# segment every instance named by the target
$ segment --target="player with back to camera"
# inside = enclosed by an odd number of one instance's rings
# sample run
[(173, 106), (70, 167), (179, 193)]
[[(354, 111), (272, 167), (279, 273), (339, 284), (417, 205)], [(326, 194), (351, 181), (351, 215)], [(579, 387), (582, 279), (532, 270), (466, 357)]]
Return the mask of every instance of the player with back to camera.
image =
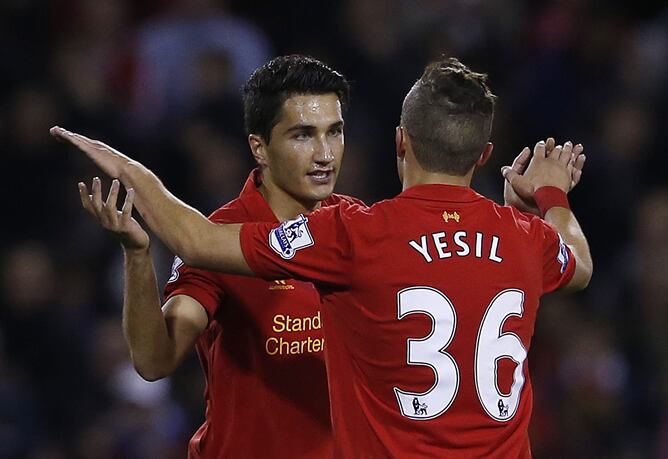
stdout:
[(472, 71), (456, 60), (443, 58), (428, 65), (403, 102), (400, 126), (396, 129), (397, 164), (404, 191), (396, 197), (367, 207), (345, 202), (278, 225), (267, 223), (215, 225), (173, 196), (147, 168), (107, 146), (55, 127), (53, 134), (74, 144), (111, 176), (120, 178), (146, 222), (165, 243), (191, 265), (272, 279), (293, 277), (313, 282), (321, 294), (336, 458), (382, 457), (531, 458), (528, 430), (533, 398), (526, 360), (541, 295), (559, 289), (581, 290), (588, 284), (593, 268), (587, 242), (565, 196), (582, 169), (581, 147), (568, 142), (551, 150), (539, 141), (525, 170), (528, 152), (525, 148), (516, 162), (523, 165), (502, 170), (511, 188), (505, 194), (521, 207), (537, 206), (543, 218), (525, 214), (512, 207), (501, 206), (473, 191), (469, 185), (475, 169), (484, 165), (493, 150), (489, 139), (495, 98), (487, 86), (486, 76)]
[[(123, 247), (125, 260), (124, 330), (136, 370), (147, 380), (155, 380), (170, 375), (195, 345), (202, 365), (206, 382), (206, 419), (189, 443), (189, 457), (251, 457), (320, 458), (332, 455), (330, 412), (323, 355), (324, 339), (320, 328), (319, 297), (312, 284), (294, 279), (279, 283), (253, 278), (222, 274), (189, 267), (177, 258), (165, 290), (166, 300), (162, 309), (149, 247), (149, 236), (131, 216), (129, 207), (120, 219), (115, 204), (120, 185), (114, 181), (106, 208), (101, 201), (86, 201), (87, 191), (82, 189), (83, 206), (106, 228), (117, 235)], [(321, 62), (304, 56), (292, 55), (275, 58), (256, 71), (243, 88), (245, 119), (250, 149), (258, 165), (250, 174), (239, 197), (215, 211), (209, 218), (214, 223), (261, 221), (277, 223), (350, 198), (332, 194), (341, 163), (344, 145), (342, 110), (348, 99), (349, 87), (344, 77)], [(99, 193), (102, 184), (97, 178), (93, 183), (93, 193)]]

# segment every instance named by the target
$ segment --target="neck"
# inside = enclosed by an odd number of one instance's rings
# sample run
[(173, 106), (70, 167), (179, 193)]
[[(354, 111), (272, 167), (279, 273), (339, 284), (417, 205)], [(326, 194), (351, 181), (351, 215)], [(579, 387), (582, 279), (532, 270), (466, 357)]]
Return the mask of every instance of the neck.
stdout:
[(321, 201), (309, 202), (302, 202), (295, 198), (279, 187), (269, 179), (263, 176), (263, 181), (258, 190), (267, 202), (274, 214), (280, 222), (292, 219), (301, 214), (307, 214), (321, 207)]
[(403, 184), (403, 190), (419, 185), (436, 184), (442, 184), (468, 187), (470, 185), (473, 173), (473, 169), (463, 176), (450, 175), (445, 173), (431, 172), (426, 171), (418, 167), (419, 168), (405, 168), (402, 186)]

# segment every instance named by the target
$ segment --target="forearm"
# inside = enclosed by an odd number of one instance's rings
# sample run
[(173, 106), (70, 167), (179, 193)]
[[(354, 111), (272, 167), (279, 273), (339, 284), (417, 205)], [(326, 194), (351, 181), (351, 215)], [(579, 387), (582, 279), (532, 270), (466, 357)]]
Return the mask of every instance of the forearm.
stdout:
[(569, 287), (577, 290), (585, 288), (588, 284), (591, 278), (593, 270), (593, 262), (587, 240), (575, 216), (571, 210), (563, 207), (552, 207), (545, 213), (544, 220), (554, 226), (561, 236), (564, 242), (570, 249), (576, 261), (576, 270), (572, 280), (569, 284)]
[(135, 205), (147, 224), (165, 244), (189, 266), (238, 274), (252, 274), (246, 263), (240, 248), (239, 239), (240, 225), (218, 225), (211, 222), (198, 211), (184, 203), (166, 189), (157, 176), (138, 162), (129, 162), (123, 169), (120, 179), (126, 187), (135, 189)]
[(133, 363), (138, 373), (147, 380), (154, 380), (159, 379), (171, 373), (177, 365), (176, 360), (175, 345), (169, 334), (166, 322), (161, 309), (161, 299), (158, 289), (153, 262), (148, 249), (140, 252), (124, 250), (125, 261), (124, 301), (123, 308), (123, 330), (130, 352)]

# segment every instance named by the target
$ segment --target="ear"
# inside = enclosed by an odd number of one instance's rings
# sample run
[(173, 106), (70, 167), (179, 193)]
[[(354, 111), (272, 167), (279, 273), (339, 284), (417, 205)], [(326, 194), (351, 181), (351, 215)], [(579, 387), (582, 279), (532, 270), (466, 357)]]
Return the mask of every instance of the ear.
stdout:
[(406, 140), (406, 136), (403, 126), (397, 126), (395, 132), (395, 141), (397, 158), (400, 160), (404, 160), (406, 153), (406, 147), (405, 143), (407, 139)]
[(253, 157), (256, 162), (259, 166), (264, 167), (268, 164), (267, 151), (266, 145), (263, 139), (259, 135), (253, 134), (248, 135), (248, 143)]
[(493, 144), (489, 141), (486, 146), (476, 163), (476, 167), (478, 168), (482, 166), (487, 162), (491, 155), (493, 148)]

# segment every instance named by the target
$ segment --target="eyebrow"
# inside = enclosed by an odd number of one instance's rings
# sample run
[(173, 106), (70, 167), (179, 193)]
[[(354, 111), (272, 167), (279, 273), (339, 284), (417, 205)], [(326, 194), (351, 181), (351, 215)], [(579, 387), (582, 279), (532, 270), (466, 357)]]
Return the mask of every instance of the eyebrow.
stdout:
[[(306, 124), (298, 124), (286, 129), (285, 133), (288, 133), (298, 131), (304, 131), (309, 132), (315, 130), (317, 126)], [(342, 119), (331, 124), (328, 128), (329, 129), (335, 128), (339, 128), (344, 126), (344, 122)]]

